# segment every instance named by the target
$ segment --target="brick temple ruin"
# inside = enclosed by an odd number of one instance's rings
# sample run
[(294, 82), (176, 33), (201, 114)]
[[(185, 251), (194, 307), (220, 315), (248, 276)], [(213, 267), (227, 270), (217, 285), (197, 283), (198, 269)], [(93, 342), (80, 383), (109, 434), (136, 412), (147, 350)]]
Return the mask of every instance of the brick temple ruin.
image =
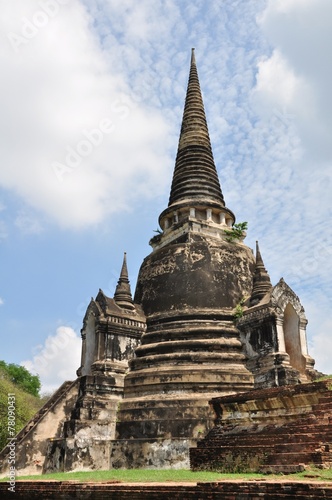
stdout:
[[(313, 455), (321, 449), (320, 464), (329, 463), (328, 424), (332, 414), (332, 403), (327, 383), (312, 382), (318, 376), (307, 350), (305, 312), (298, 297), (283, 279), (272, 285), (258, 246), (255, 253), (244, 244), (245, 232), (234, 225), (236, 216), (225, 204), (213, 156), (198, 77), (194, 51), (192, 52), (188, 85), (173, 178), (168, 206), (159, 216), (160, 232), (150, 242), (153, 249), (141, 264), (134, 298), (131, 292), (125, 255), (114, 297), (107, 297), (101, 290), (87, 308), (82, 327), (82, 357), (76, 381), (65, 383), (17, 436), (17, 467), (20, 474), (60, 471), (119, 468), (188, 468), (190, 464), (194, 469), (219, 467), (226, 461), (230, 468), (248, 459), (248, 450), (270, 446), (257, 462), (257, 466), (295, 465), (314, 462)], [(310, 433), (311, 448), (305, 449), (305, 431), (296, 447), (289, 437), (300, 424)], [(3, 472), (6, 465), (5, 449), (0, 456)], [(282, 463), (278, 463), (278, 449), (284, 452)]]

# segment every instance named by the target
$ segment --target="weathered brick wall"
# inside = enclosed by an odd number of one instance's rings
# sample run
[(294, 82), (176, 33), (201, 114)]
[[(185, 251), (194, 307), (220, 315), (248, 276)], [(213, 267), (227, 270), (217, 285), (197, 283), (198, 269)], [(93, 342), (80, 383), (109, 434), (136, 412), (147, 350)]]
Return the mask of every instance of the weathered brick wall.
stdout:
[(197, 448), (191, 448), (190, 453), (191, 469), (196, 470), (205, 469), (229, 472), (269, 470), (291, 472), (313, 463), (320, 466), (332, 467), (332, 394), (329, 381), (263, 390), (242, 394), (215, 398), (212, 402), (219, 417), (215, 426), (205, 438), (198, 442)]
[(183, 484), (133, 484), (85, 483), (46, 481), (35, 482), (29, 481), (17, 481), (15, 493), (8, 492), (8, 483), (0, 483), (0, 499), (5, 500), (13, 499), (18, 500), (33, 500), (37, 499), (60, 500), (78, 499), (83, 500), (194, 500), (256, 500), (260, 498), (277, 500), (295, 498), (299, 500), (307, 500), (332, 499), (332, 483), (304, 482), (302, 483), (289, 481), (279, 482), (266, 481), (250, 482), (223, 482)]

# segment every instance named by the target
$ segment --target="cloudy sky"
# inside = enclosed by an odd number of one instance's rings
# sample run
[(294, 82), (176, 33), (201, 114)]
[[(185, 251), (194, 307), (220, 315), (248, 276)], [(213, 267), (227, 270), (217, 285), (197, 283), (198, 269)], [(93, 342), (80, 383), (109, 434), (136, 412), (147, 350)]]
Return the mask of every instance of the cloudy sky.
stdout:
[(80, 363), (80, 327), (89, 300), (101, 288), (112, 297), (126, 250), (132, 290), (143, 258), (151, 251), (148, 242), (158, 225), (158, 215), (167, 205), (187, 82), (191, 48), (196, 47), (196, 58), (214, 153), (227, 206), (235, 212), (238, 221), (249, 221), (247, 244), (253, 249), (256, 238), (274, 285), (282, 276), (300, 297), (308, 316), (308, 347), (318, 370), (332, 374), (331, 264), (332, 256), (331, 217), (332, 114), (330, 49), (332, 42), (332, 0), (94, 0), (0, 0), (0, 56), (1, 64), (0, 97), (1, 162), (0, 171), (0, 243), (1, 247), (0, 304), (1, 358), (7, 362), (22, 363), (40, 374), (45, 392), (72, 378)]

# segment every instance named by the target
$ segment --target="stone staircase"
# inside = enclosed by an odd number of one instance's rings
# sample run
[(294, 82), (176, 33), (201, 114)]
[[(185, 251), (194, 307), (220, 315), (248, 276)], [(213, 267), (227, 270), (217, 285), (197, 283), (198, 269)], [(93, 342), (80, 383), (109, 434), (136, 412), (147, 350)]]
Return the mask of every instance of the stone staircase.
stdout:
[[(18, 450), (27, 437), (35, 430), (37, 426), (47, 413), (51, 411), (65, 395), (77, 383), (70, 381), (65, 381), (59, 388), (43, 406), (39, 410), (20, 432), (15, 436), (15, 440), (16, 450)], [(6, 467), (6, 458), (9, 452), (8, 445), (0, 452), (0, 470)]]
[[(293, 400), (293, 409), (289, 409), (289, 398), (285, 404), (288, 410), (283, 412), (283, 387), (279, 394), (275, 390), (271, 398), (268, 394), (266, 399), (262, 398), (264, 391), (260, 391), (260, 398), (256, 405), (254, 399), (247, 402), (247, 406), (254, 409), (243, 413), (242, 421), (241, 415), (237, 414), (235, 423), (230, 417), (220, 421), (209, 433), (206, 438), (198, 442), (197, 447), (190, 450), (190, 463), (193, 470), (209, 469), (231, 471), (249, 470), (267, 472), (280, 472), (287, 473), (303, 470), (308, 464), (323, 468), (332, 468), (332, 393), (327, 386), (312, 384), (306, 384), (306, 391), (302, 393), (298, 390)], [(276, 400), (280, 407), (280, 415), (276, 409)], [(298, 413), (300, 403), (304, 414)], [(224, 398), (218, 398), (219, 403)], [(308, 392), (308, 385), (312, 390)]]

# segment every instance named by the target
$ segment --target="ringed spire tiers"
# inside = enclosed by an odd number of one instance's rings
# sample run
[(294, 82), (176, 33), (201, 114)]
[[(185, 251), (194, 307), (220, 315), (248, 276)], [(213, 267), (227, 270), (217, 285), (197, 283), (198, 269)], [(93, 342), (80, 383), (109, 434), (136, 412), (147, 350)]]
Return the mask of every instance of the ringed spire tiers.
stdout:
[(134, 305), (132, 297), (130, 285), (128, 276), (128, 272), (126, 258), (126, 251), (124, 255), (122, 267), (119, 279), (116, 288), (114, 296), (114, 301), (120, 306), (126, 309), (134, 309)]
[(250, 304), (253, 305), (257, 304), (267, 293), (271, 291), (272, 287), (271, 281), (268, 273), (265, 267), (260, 251), (258, 241), (256, 241), (256, 259), (255, 272), (253, 278), (253, 288), (252, 293), (250, 299)]
[(192, 49), (189, 76), (179, 140), (168, 206), (159, 217), (159, 222), (162, 229), (167, 229), (172, 222), (178, 222), (178, 209), (183, 215), (189, 207), (191, 216), (195, 218), (195, 209), (209, 209), (207, 219), (211, 219), (213, 210), (219, 222), (231, 226), (235, 221), (235, 216), (225, 205), (212, 150), (205, 112), (200, 86), (197, 69), (194, 49)]
[(197, 70), (194, 49), (192, 49), (189, 79), (188, 84), (183, 116), (174, 173), (169, 201), (169, 206), (181, 201), (190, 199), (201, 200), (208, 200), (218, 204), (225, 205), (214, 161), (200, 87)]

